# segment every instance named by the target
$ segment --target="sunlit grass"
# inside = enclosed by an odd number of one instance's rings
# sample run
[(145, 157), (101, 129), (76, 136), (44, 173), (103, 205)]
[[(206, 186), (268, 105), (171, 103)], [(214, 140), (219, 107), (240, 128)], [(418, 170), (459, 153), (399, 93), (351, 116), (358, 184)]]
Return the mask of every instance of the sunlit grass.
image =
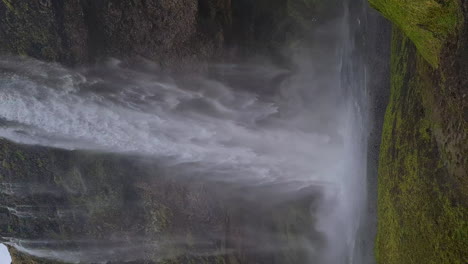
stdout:
[(422, 56), (434, 67), (438, 67), (440, 53), (444, 43), (456, 35), (462, 21), (459, 0), (369, 0), (370, 4), (401, 29), (413, 42)]
[(391, 75), (391, 96), (385, 119), (382, 140), (379, 169), (378, 200), (378, 233), (376, 245), (376, 255), (379, 264), (429, 263), (440, 264), (448, 264), (467, 263), (468, 234), (466, 198), (467, 190), (463, 180), (453, 176), (448, 165), (451, 161), (444, 155), (444, 148), (437, 144), (436, 133), (439, 121), (434, 119), (431, 113), (437, 106), (431, 104), (434, 96), (438, 96), (438, 81), (433, 79), (432, 69), (418, 53), (410, 40), (399, 29), (394, 29), (392, 44)]

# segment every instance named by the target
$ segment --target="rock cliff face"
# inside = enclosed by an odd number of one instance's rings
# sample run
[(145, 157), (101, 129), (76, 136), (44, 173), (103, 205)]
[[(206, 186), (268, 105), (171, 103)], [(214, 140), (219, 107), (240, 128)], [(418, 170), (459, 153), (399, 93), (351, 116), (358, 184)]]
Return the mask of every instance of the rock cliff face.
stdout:
[[(208, 183), (193, 179), (178, 179), (154, 165), (137, 162), (132, 158), (85, 152), (71, 152), (44, 148), (19, 146), (1, 140), (0, 193), (1, 201), (0, 212), (0, 236), (16, 246), (20, 246), (21, 251), (10, 247), (13, 257), (20, 263), (58, 263), (51, 260), (58, 259), (67, 263), (74, 263), (78, 260), (88, 263), (195, 263), (223, 263), (229, 259), (233, 263), (300, 263), (307, 256), (296, 244), (304, 233), (311, 234), (313, 220), (309, 213), (310, 197), (304, 197), (283, 203), (271, 204), (271, 200), (263, 204), (260, 198), (256, 203), (238, 196), (227, 196), (231, 187)], [(273, 249), (263, 249), (264, 244), (272, 245)], [(284, 249), (283, 245), (289, 245), (291, 249)], [(247, 192), (243, 195), (260, 195)], [(26, 252), (36, 257), (29, 256), (21, 252)]]
[(329, 19), (335, 15), (339, 1), (295, 0), (161, 0), (154, 1), (144, 0), (121, 0), (36, 0), (24, 1), (2, 0), (0, 4), (0, 52), (27, 55), (40, 59), (73, 65), (92, 62), (105, 57), (125, 58), (139, 56), (158, 62), (163, 66), (172, 65), (203, 60), (218, 60), (234, 51), (236, 55), (269, 54), (277, 54), (287, 41), (293, 39), (298, 31), (309, 30), (313, 25)]
[(101, 57), (112, 56), (120, 57), (135, 56), (142, 56), (157, 61), (167, 63), (188, 58), (210, 58), (220, 52), (224, 38), (224, 29), (230, 21), (230, 13), (229, 0), (214, 1), (172, 0), (153, 1), (135, 0), (130, 1), (110, 0), (93, 1), (83, 0), (50, 0), (16, 1), (4, 0), (0, 7), (1, 24), (0, 29), (0, 48), (4, 51), (28, 55), (47, 60), (63, 62), (69, 64), (91, 62)]

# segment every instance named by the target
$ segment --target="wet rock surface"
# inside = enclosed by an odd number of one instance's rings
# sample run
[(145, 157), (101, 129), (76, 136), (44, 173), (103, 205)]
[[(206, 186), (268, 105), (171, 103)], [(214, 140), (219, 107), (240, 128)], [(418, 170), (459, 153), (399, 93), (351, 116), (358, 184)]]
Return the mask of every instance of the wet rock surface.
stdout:
[(179, 66), (187, 63), (225, 58), (257, 56), (281, 56), (282, 51), (287, 44), (305, 31), (310, 31), (313, 27), (334, 18), (341, 5), (340, 0), (328, 1), (327, 5), (320, 1), (298, 0), (249, 1), (245, 0), (161, 0), (157, 1), (137, 0), (128, 1), (118, 0), (39, 0), (23, 1), (1, 0), (0, 5), (0, 52), (27, 55), (43, 60), (60, 62), (69, 65), (92, 63), (102, 58), (115, 57), (120, 59), (140, 56), (157, 62), (164, 66)]
[[(1, 27), (0, 34), (1, 38), (0, 47), (4, 51), (28, 55), (41, 59), (63, 62), (69, 64), (92, 62), (101, 57), (114, 56), (121, 57), (142, 56), (150, 59), (167, 63), (185, 58), (196, 57), (206, 58), (216, 54), (223, 43), (223, 30), (216, 17), (204, 17), (200, 12), (198, 2), (192, 0), (136, 1), (112, 1), (108, 0), (96, 1), (77, 0), (55, 1), (13, 1), (5, 0), (0, 6)], [(218, 9), (219, 14), (230, 10)]]
[[(2, 201), (0, 211), (1, 228), (0, 233), (4, 240), (19, 249), (9, 248), (18, 263), (55, 263), (54, 258), (68, 263), (178, 263), (222, 263), (227, 259), (241, 263), (296, 263), (307, 257), (298, 244), (303, 234), (311, 234), (313, 219), (309, 213), (311, 197), (306, 196), (279, 203), (252, 201), (248, 197), (262, 194), (245, 192), (245, 197), (226, 195), (236, 187), (217, 186), (194, 179), (175, 179), (154, 165), (137, 162), (131, 158), (85, 152), (69, 152), (44, 148), (19, 146), (2, 141), (0, 194)], [(267, 243), (272, 248), (263, 248)], [(283, 245), (291, 245), (288, 250)]]

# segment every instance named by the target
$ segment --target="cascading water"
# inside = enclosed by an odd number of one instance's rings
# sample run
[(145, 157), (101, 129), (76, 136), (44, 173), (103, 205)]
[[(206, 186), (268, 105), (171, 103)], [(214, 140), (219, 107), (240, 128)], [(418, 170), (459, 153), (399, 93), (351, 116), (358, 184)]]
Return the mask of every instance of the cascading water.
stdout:
[[(242, 191), (269, 188), (268, 196), (280, 201), (295, 195), (302, 190), (319, 190), (318, 206), (311, 212), (318, 219), (313, 228), (325, 236), (321, 250), (310, 244), (310, 263), (352, 263), (356, 259), (354, 246), (366, 198), (367, 98), (365, 65), (353, 44), (351, 28), (360, 28), (365, 21), (351, 19), (349, 12), (345, 12), (344, 18), (319, 28), (313, 35), (317, 39), (312, 46), (299, 49), (291, 55), (297, 66), (295, 71), (259, 64), (232, 65), (228, 64), (207, 66), (209, 74), (190, 74), (168, 75), (157, 72), (151, 63), (145, 61), (129, 66), (117, 60), (110, 60), (104, 65), (73, 70), (54, 64), (19, 57), (1, 57), (0, 62), (0, 136), (16, 143), (74, 150), (83, 150), (134, 156), (151, 160), (180, 178), (196, 176), (203, 181), (238, 185)], [(34, 244), (11, 238), (10, 244), (30, 254), (70, 261), (104, 261), (107, 256), (84, 260), (82, 255), (68, 251), (34, 250)], [(6, 209), (19, 218), (45, 217), (24, 205)], [(5, 183), (0, 186), (0, 192), (10, 196), (21, 196), (23, 191), (8, 187), (21, 185)], [(125, 248), (120, 254), (124, 255), (135, 248)], [(265, 195), (260, 196), (255, 199), (265, 199)], [(46, 187), (44, 191), (54, 192)]]

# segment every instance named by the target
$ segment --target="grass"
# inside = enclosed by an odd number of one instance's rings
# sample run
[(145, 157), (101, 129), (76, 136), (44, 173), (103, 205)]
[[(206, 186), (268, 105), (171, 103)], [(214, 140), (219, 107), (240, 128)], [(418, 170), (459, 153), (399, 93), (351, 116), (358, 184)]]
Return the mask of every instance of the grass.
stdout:
[[(461, 138), (454, 135), (467, 130), (467, 123), (448, 113), (461, 112), (454, 100), (444, 94), (444, 80), (438, 70), (433, 69), (424, 58), (429, 54), (423, 54), (420, 47), (413, 45), (411, 35), (405, 36), (408, 31), (395, 28), (393, 33), (391, 66), (391, 96), (385, 119), (382, 140), (379, 169), (378, 202), (378, 232), (376, 244), (376, 254), (378, 263), (383, 264), (425, 263), (444, 264), (468, 263), (468, 249), (467, 200), (468, 190), (466, 177), (466, 170), (459, 174), (452, 168), (456, 165), (466, 169), (466, 159), (460, 158), (460, 154), (466, 153), (463, 148), (453, 149), (446, 142)], [(444, 128), (450, 122), (458, 123), (458, 130), (448, 130)], [(439, 98), (445, 98), (445, 104), (437, 104)], [(458, 160), (454, 160), (452, 153), (457, 153)], [(436, 22), (438, 18), (430, 18)], [(425, 45), (423, 40), (419, 45)]]
[(459, 0), (369, 0), (370, 4), (401, 29), (413, 42), (422, 56), (436, 69), (439, 65), (439, 57), (442, 49), (445, 43), (453, 38), (461, 27), (462, 15)]

